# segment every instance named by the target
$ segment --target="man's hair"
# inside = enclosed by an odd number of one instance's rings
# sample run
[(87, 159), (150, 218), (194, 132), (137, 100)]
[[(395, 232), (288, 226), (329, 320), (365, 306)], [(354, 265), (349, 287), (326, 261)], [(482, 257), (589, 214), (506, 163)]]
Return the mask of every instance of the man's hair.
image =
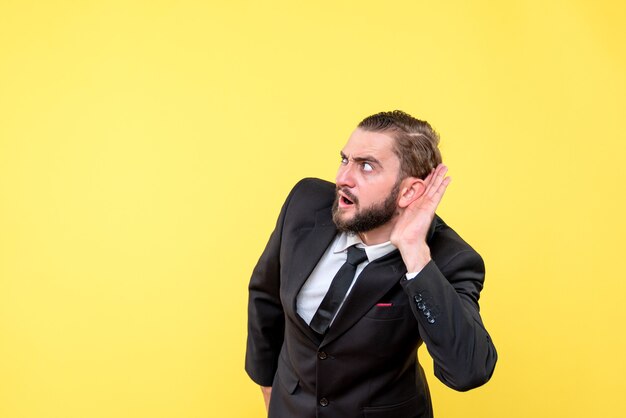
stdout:
[(358, 128), (368, 131), (387, 134), (394, 139), (394, 151), (400, 160), (400, 180), (408, 176), (423, 179), (442, 161), (440, 152), (438, 148), (439, 136), (428, 122), (420, 120), (400, 110), (395, 110), (388, 112), (382, 112), (369, 116), (359, 123)]

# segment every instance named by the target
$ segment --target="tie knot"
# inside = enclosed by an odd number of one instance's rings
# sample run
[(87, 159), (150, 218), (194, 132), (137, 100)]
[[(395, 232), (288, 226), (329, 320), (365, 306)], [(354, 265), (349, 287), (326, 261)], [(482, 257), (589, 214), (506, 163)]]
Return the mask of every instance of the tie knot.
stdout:
[(352, 265), (356, 266), (366, 260), (367, 260), (367, 256), (365, 250), (354, 246), (348, 248), (347, 258), (347, 262)]

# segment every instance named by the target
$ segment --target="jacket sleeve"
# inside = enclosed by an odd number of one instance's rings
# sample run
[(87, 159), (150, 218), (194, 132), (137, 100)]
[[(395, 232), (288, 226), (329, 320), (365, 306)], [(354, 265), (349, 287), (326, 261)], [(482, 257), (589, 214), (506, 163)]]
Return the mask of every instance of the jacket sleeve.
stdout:
[(479, 312), (478, 298), (484, 281), (485, 270), (483, 261), (479, 254), (470, 248), (455, 253), (447, 259), (440, 261), (441, 267), (431, 260), (414, 279), (401, 281), (402, 285), (409, 296), (413, 312), (418, 321), (419, 331), (434, 362), (435, 375), (446, 385), (456, 390), (465, 391), (479, 386), (487, 382), (493, 373), (497, 359), (496, 349), (482, 322)]
[(245, 365), (245, 369), (252, 380), (262, 386), (271, 386), (273, 381), (284, 336), (284, 315), (280, 297), (280, 254), (283, 226), (288, 206), (297, 185), (289, 195), (281, 210), (278, 220), (266, 246), (253, 271), (249, 285), (248, 316), (248, 332)]

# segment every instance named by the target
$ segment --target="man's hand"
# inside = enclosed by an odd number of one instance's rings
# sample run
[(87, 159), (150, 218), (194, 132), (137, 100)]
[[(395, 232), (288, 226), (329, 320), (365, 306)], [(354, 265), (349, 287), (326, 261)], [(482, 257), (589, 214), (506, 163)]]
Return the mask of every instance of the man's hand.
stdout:
[(392, 231), (390, 240), (399, 250), (408, 272), (418, 272), (430, 261), (430, 250), (426, 243), (426, 236), (435, 214), (436, 210), (451, 179), (445, 176), (448, 168), (440, 163), (423, 181), (423, 192), (401, 212)]
[(261, 386), (262, 393), (264, 398), (266, 409), (267, 412), (269, 412), (269, 406), (271, 395), (272, 387), (267, 387)]

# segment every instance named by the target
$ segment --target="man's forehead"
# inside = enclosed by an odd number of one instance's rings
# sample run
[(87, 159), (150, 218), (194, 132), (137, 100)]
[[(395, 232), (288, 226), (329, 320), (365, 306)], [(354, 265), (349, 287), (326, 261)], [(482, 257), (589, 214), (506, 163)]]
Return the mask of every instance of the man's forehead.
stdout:
[(342, 152), (346, 157), (353, 158), (358, 158), (370, 155), (374, 156), (377, 158), (388, 158), (394, 156), (393, 149), (393, 145), (394, 139), (390, 136), (384, 133), (367, 131), (357, 128), (351, 135), (344, 147), (343, 146)]

